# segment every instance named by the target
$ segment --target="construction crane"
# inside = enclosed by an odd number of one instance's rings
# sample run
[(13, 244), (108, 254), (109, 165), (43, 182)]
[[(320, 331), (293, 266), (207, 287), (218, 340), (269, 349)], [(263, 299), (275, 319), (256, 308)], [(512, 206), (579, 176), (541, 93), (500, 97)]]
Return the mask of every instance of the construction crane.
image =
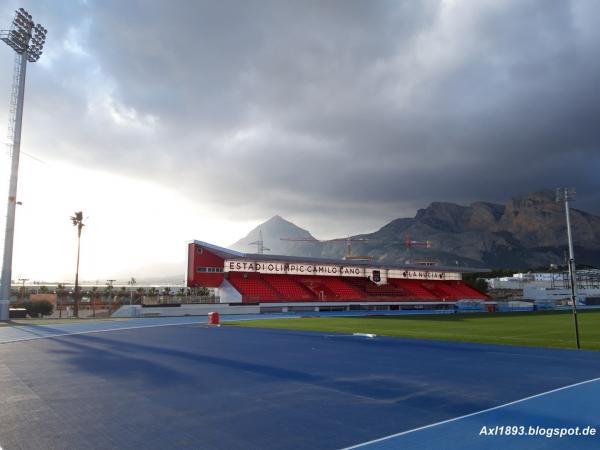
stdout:
[(405, 247), (409, 249), (414, 247), (418, 247), (431, 248), (433, 247), (432, 241), (426, 240), (422, 241), (416, 240), (412, 240), (410, 236), (411, 235), (406, 235), (405, 240)]
[(270, 249), (264, 246), (264, 242), (263, 237), (262, 230), (259, 230), (259, 239), (248, 244), (249, 245), (256, 245), (257, 247), (257, 254), (264, 254), (264, 251), (270, 251)]
[(344, 259), (349, 260), (370, 260), (374, 258), (370, 256), (356, 256), (352, 254), (352, 242), (366, 242), (370, 240), (367, 238), (341, 238), (337, 239), (333, 239), (329, 241), (346, 241), (346, 254)]
[(439, 261), (431, 259), (415, 260), (412, 259), (412, 253), (411, 249), (416, 247), (419, 248), (425, 248), (429, 249), (433, 247), (432, 241), (426, 240), (417, 240), (411, 239), (410, 235), (406, 235), (404, 244), (408, 251), (408, 258), (407, 263), (412, 264), (422, 265), (429, 266), (435, 265), (439, 263)]
[(370, 256), (362, 256), (352, 255), (352, 242), (366, 242), (370, 240), (367, 238), (354, 238), (350, 237), (346, 238), (339, 238), (321, 241), (315, 238), (311, 237), (304, 238), (282, 238), (279, 240), (285, 241), (304, 242), (323, 243), (342, 241), (346, 242), (346, 254), (344, 257), (345, 260), (371, 260), (374, 258)]

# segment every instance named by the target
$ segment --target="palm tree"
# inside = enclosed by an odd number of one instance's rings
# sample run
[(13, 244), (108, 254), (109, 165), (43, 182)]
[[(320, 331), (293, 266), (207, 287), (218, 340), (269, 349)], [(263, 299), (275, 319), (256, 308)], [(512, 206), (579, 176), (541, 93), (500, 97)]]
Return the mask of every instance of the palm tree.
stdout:
[(62, 299), (66, 293), (64, 284), (60, 283), (58, 283), (55, 293), (57, 294), (59, 309), (59, 318), (62, 318)]
[(210, 291), (205, 287), (198, 287), (200, 288), (195, 288), (195, 295), (202, 297), (205, 297), (210, 295)]
[(148, 295), (151, 299), (150, 298), (150, 303), (154, 303), (154, 302), (158, 303), (158, 301), (156, 299), (156, 298), (159, 294), (159, 292), (157, 288), (155, 287), (151, 287), (148, 291)]
[(93, 286), (91, 290), (92, 311), (94, 317), (96, 316), (95, 311), (95, 306), (96, 298), (98, 295), (98, 288), (97, 286)]
[(141, 304), (144, 296), (145, 294), (145, 288), (141, 287), (140, 287), (136, 289), (136, 291), (137, 297), (139, 301), (137, 302)]
[(82, 211), (73, 213), (75, 214), (70, 218), (72, 222), (73, 226), (77, 227), (78, 238), (77, 253), (76, 275), (75, 280), (74, 301), (74, 315), (77, 319), (79, 316), (79, 298), (78, 294), (79, 286), (78, 282), (79, 274), (80, 248), (80, 242), (81, 232), (84, 225), (83, 220), (83, 215)]
[(22, 303), (25, 301), (26, 293), (27, 295), (27, 290), (25, 286), (24, 285), (18, 288), (18, 303)]

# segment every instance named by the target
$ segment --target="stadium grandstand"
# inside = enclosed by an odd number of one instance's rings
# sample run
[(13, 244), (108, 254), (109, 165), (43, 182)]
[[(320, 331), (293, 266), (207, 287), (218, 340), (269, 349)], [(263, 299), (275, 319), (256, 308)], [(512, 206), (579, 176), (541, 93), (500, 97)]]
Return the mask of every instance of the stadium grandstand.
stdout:
[(470, 286), (462, 280), (462, 273), (482, 272), (480, 269), (435, 266), (395, 265), (376, 263), (364, 260), (345, 260), (242, 253), (200, 241), (193, 241), (188, 244), (187, 286), (192, 288), (203, 287), (216, 289), (221, 303), (236, 304), (260, 304), (263, 311), (293, 311), (308, 306), (310, 310), (353, 309), (366, 309), (451, 308), (458, 302), (469, 300), (483, 302), (489, 300), (488, 296)]

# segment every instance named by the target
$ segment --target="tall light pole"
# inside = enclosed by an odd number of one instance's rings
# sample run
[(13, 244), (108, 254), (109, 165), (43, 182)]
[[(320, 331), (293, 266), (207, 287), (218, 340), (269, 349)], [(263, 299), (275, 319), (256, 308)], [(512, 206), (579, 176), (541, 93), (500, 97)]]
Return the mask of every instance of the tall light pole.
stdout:
[(137, 283), (136, 279), (133, 277), (132, 276), (128, 283), (131, 287), (130, 290), (130, 305), (134, 304), (133, 303), (133, 296), (134, 288)]
[(34, 23), (30, 14), (22, 8), (15, 12), (15, 16), (10, 30), (0, 31), (0, 39), (12, 48), (16, 53), (9, 122), (9, 138), (12, 144), (11, 153), (11, 168), (6, 219), (3, 260), (0, 284), (0, 321), (9, 321), (9, 308), (11, 285), (13, 247), (17, 189), (19, 160), (25, 85), (25, 79), (27, 62), (36, 62), (41, 56), (47, 30), (39, 24)]
[(19, 278), (19, 281), (22, 282), (21, 295), (21, 304), (24, 300), (25, 292), (25, 282), (29, 280), (30, 279), (23, 278)]
[(556, 202), (564, 202), (565, 208), (567, 233), (568, 239), (569, 257), (568, 264), (571, 294), (571, 299), (577, 350), (580, 349), (580, 342), (578, 324), (576, 301), (576, 285), (575, 266), (573, 245), (570, 218), (569, 200), (574, 200), (575, 196), (575, 188), (558, 188), (556, 194)]
[(79, 316), (79, 274), (80, 252), (80, 241), (82, 229), (85, 225), (83, 222), (83, 215), (82, 211), (74, 212), (74, 215), (70, 217), (71, 222), (77, 229), (77, 235), (78, 239), (77, 244), (77, 256), (76, 267), (75, 288), (74, 311), (74, 315), (77, 319)]

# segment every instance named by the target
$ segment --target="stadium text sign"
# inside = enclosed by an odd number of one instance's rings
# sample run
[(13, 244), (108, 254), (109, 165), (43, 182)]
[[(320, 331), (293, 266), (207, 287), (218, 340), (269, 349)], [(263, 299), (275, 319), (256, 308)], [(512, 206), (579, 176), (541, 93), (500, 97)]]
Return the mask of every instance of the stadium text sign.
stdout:
[(443, 272), (434, 271), (412, 270), (402, 270), (404, 271), (393, 270), (388, 276), (393, 278), (410, 279), (436, 280), (440, 280), (448, 278), (447, 273)]
[(317, 275), (342, 276), (364, 276), (364, 269), (360, 267), (329, 265), (315, 265), (303, 263), (293, 263), (248, 261), (225, 260), (225, 272), (236, 271), (251, 271), (269, 274)]

